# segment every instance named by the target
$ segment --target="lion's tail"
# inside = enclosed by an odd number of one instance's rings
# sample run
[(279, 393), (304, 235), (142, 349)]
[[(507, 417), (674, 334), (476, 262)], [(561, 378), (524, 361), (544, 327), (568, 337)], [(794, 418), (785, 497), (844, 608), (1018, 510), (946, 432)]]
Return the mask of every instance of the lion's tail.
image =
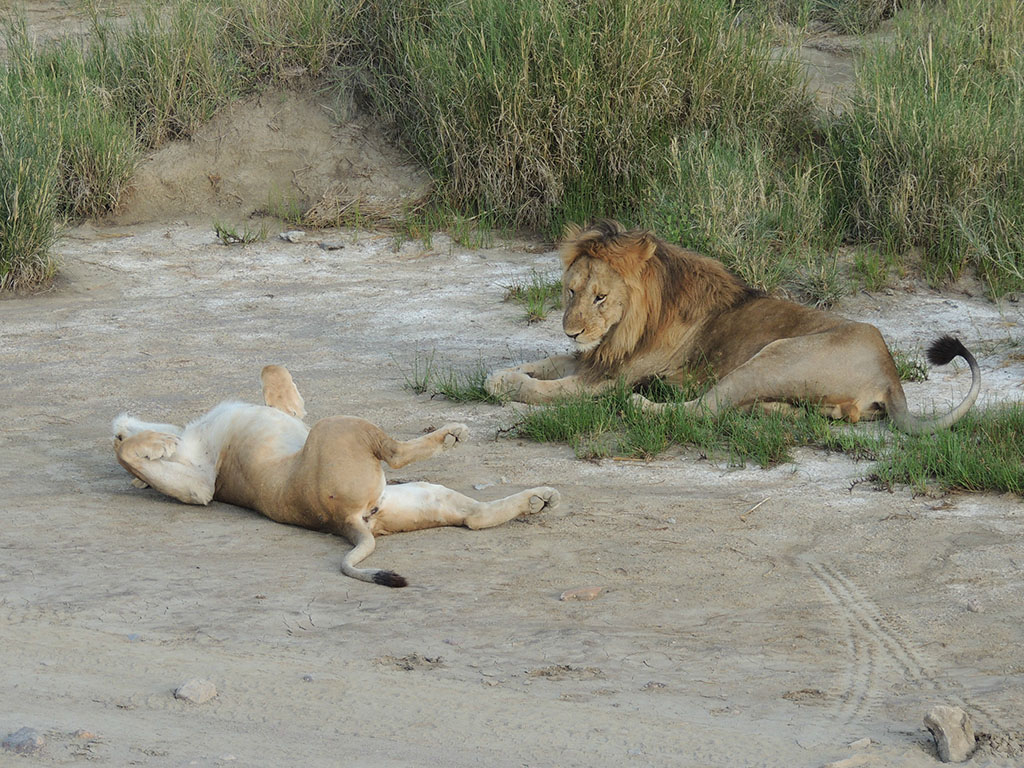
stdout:
[(918, 434), (929, 433), (948, 428), (961, 419), (974, 404), (980, 391), (981, 377), (980, 369), (974, 356), (956, 337), (944, 335), (931, 344), (927, 352), (927, 360), (933, 365), (946, 365), (957, 357), (963, 358), (971, 368), (972, 380), (970, 390), (960, 403), (946, 414), (930, 418), (913, 416), (907, 409), (906, 400), (901, 388), (894, 393), (890, 407), (890, 417), (900, 429), (910, 434)]
[(407, 580), (399, 574), (387, 570), (358, 568), (354, 565), (361, 561), (375, 550), (375, 541), (372, 533), (366, 525), (351, 524), (346, 527), (343, 533), (354, 545), (342, 560), (341, 571), (348, 576), (363, 581), (390, 587), (398, 588), (407, 586)]

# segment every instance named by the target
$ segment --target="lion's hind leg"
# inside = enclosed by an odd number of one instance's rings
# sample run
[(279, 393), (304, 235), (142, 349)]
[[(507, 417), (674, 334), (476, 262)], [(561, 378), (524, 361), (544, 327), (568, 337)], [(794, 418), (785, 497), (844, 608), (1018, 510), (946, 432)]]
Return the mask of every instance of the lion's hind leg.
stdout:
[[(180, 452), (183, 430), (172, 425), (149, 425), (122, 415), (115, 423), (114, 448), (119, 463), (134, 476), (133, 484), (139, 487), (150, 486), (162, 493), (185, 503), (206, 505), (211, 501), (214, 493), (216, 474), (214, 465), (209, 462), (194, 462)], [(164, 431), (138, 428), (141, 426), (168, 427), (175, 431)]]
[(378, 457), (391, 467), (397, 469), (413, 462), (425, 460), (468, 440), (469, 432), (467, 425), (459, 423), (449, 423), (421, 437), (406, 441), (397, 441), (375, 427), (378, 446)]
[(373, 530), (382, 533), (392, 533), (444, 526), (464, 526), (475, 530), (497, 526), (519, 516), (533, 514), (559, 506), (559, 491), (549, 487), (532, 488), (495, 501), (482, 502), (440, 485), (422, 482), (387, 485), (375, 515), (369, 520)]
[(303, 399), (296, 386), (289, 372), (285, 367), (277, 365), (266, 365), (261, 372), (261, 381), (263, 397), (266, 405), (275, 408), (299, 419), (304, 419), (306, 413)]

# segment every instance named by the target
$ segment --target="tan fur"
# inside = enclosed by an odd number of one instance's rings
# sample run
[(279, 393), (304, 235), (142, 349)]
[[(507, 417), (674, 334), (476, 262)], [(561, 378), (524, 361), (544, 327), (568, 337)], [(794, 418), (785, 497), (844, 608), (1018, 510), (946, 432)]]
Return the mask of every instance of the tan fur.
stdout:
[[(597, 394), (623, 379), (630, 385), (655, 378), (681, 384), (695, 377), (709, 377), (717, 383), (703, 396), (684, 405), (714, 412), (725, 406), (749, 408), (756, 403), (770, 406), (809, 401), (819, 403), (826, 414), (854, 422), (888, 415), (905, 432), (924, 432), (950, 426), (971, 407), (980, 389), (980, 373), (972, 355), (957, 342), (954, 354), (966, 358), (973, 372), (970, 392), (958, 406), (943, 416), (923, 420), (910, 414), (896, 368), (880, 332), (870, 325), (766, 295), (747, 286), (715, 260), (662, 241), (647, 231), (626, 231), (617, 222), (600, 221), (585, 230), (569, 226), (562, 247), (564, 304), (563, 330), (578, 345), (576, 355), (552, 357), (492, 373), (484, 383), (489, 392), (523, 402), (541, 403), (577, 393)], [(662, 408), (636, 395), (635, 400), (648, 411)]]
[(411, 441), (396, 441), (369, 421), (341, 415), (320, 420), (310, 429), (300, 420), (306, 409), (289, 372), (281, 366), (266, 366), (260, 374), (266, 406), (226, 401), (185, 427), (145, 423), (124, 414), (113, 422), (116, 460), (134, 476), (136, 486), (148, 486), (188, 504), (207, 504), (213, 499), (257, 510), (274, 521), (345, 536), (354, 546), (342, 560), (342, 571), (355, 578), (392, 586), (405, 586), (405, 579), (389, 571), (354, 567), (374, 550), (376, 535), (447, 525), (462, 525), (475, 529), (497, 526), (515, 517), (556, 507), (560, 494), (550, 487), (537, 487), (491, 502), (480, 502), (442, 486), (426, 483), (386, 484), (381, 461), (394, 468), (425, 459), (467, 440), (466, 425), (453, 423)]

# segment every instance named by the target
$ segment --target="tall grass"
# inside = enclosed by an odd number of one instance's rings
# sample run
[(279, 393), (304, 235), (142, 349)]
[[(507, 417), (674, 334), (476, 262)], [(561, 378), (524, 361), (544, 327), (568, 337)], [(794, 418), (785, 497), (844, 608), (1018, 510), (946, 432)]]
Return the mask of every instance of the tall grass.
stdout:
[[(2, 138), (11, 158), (16, 140), (56, 154), (56, 160), (4, 166), (5, 199), (56, 200), (33, 209), (52, 221), (32, 224), (34, 246), (15, 250), (9, 243), (6, 285), (31, 283), (31, 275), (48, 274), (46, 250), (63, 218), (100, 215), (115, 207), (142, 152), (172, 138), (186, 137), (224, 105), (273, 81), (356, 86), (362, 101), (432, 172), (437, 193), (429, 208), (476, 234), (482, 227), (531, 228), (556, 236), (566, 222), (610, 215), (718, 257), (750, 283), (769, 290), (785, 284), (825, 306), (843, 292), (836, 257), (841, 242), (868, 246), (856, 270), (865, 283), (879, 284), (912, 253), (927, 277), (937, 283), (976, 269), (995, 295), (1024, 288), (1024, 119), (1024, 19), (1018, 0), (953, 0), (937, 5), (907, 0), (773, 0), (766, 4), (725, 0), (293, 0), (174, 0), (142, 4), (123, 25), (96, 15), (87, 41), (34, 46), (15, 20), (0, 73), (8, 121), (21, 124)], [(858, 89), (851, 107), (838, 118), (814, 117), (798, 66), (777, 54), (767, 16), (802, 24), (817, 18), (844, 30), (870, 29), (897, 10), (894, 42), (872, 49), (860, 66)], [(30, 108), (39, 119), (18, 117)]]
[(755, 15), (778, 19), (784, 22), (802, 27), (813, 21), (827, 24), (839, 33), (856, 34), (873, 31), (885, 20), (891, 18), (904, 3), (900, 0), (737, 0), (736, 5)]
[(224, 30), (215, 5), (194, 0), (180, 0), (168, 8), (149, 3), (131, 17), (125, 28), (96, 16), (94, 25), (94, 45), (89, 49), (90, 77), (108, 89), (121, 116), (132, 124), (142, 144), (150, 148), (170, 139), (188, 136), (222, 106), (243, 92), (248, 72), (242, 69), (237, 52), (222, 44)]
[(880, 242), (895, 258), (915, 248), (921, 253), (923, 271), (934, 283), (956, 278), (971, 266), (986, 280), (994, 294), (1024, 289), (1024, 155), (1020, 150), (1024, 137), (1024, 17), (1019, 0), (950, 0), (939, 7), (924, 2), (899, 16), (895, 43), (872, 49), (861, 69), (853, 107), (831, 128), (831, 147), (842, 168), (844, 208), (850, 213), (849, 231), (858, 239)]
[(0, 67), (0, 288), (32, 287), (48, 279), (56, 268), (49, 251), (64, 220), (102, 215), (115, 208), (143, 152), (170, 139), (186, 137), (224, 105), (274, 79), (299, 75), (320, 76), (338, 64), (354, 38), (354, 18), (363, 3), (331, 0), (176, 0), (141, 4), (124, 26), (94, 13), (91, 33), (84, 43), (65, 39), (39, 46), (29, 39), (23, 17), (5, 17), (6, 57)]
[(57, 236), (58, 187), (60, 182), (57, 147), (54, 137), (44, 129), (45, 114), (34, 109), (27, 94), (4, 79), (0, 79), (0, 290), (32, 287), (47, 281), (56, 271), (56, 263), (50, 255), (50, 249)]
[(396, 128), (403, 141), (432, 173), (454, 208), (492, 214), (500, 223), (558, 233), (566, 221), (582, 221), (597, 215), (615, 215), (627, 220), (639, 220), (660, 197), (668, 179), (672, 140), (705, 133), (717, 135), (743, 129), (773, 142), (794, 140), (806, 126), (809, 107), (793, 65), (771, 59), (766, 38), (751, 27), (732, 25), (733, 14), (727, 2), (676, 3), (629, 0), (566, 3), (562, 0), (464, 0), (380, 0), (364, 12), (369, 74), (365, 98)]
[(699, 134), (670, 142), (669, 176), (660, 199), (644, 221), (666, 238), (716, 258), (753, 286), (770, 291), (785, 283), (803, 283), (816, 298), (832, 292), (823, 280), (812, 286), (812, 275), (836, 260), (830, 257), (842, 241), (841, 218), (834, 209), (835, 166), (805, 147), (798, 151), (762, 136), (742, 130), (719, 135)]

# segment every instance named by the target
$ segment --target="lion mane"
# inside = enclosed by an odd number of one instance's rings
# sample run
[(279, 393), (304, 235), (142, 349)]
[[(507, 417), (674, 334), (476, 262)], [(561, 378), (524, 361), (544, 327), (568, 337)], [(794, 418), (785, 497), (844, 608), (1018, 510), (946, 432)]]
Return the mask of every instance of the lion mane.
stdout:
[(750, 286), (729, 271), (718, 261), (671, 244), (646, 231), (628, 231), (616, 221), (603, 219), (592, 223), (585, 229), (570, 224), (565, 231), (561, 252), (562, 265), (567, 272), (579, 258), (584, 256), (603, 261), (622, 279), (628, 296), (625, 314), (595, 348), (579, 354), (582, 375), (590, 382), (613, 377), (625, 364), (648, 351), (667, 334), (680, 334), (700, 326), (717, 314), (763, 296), (764, 292)]

